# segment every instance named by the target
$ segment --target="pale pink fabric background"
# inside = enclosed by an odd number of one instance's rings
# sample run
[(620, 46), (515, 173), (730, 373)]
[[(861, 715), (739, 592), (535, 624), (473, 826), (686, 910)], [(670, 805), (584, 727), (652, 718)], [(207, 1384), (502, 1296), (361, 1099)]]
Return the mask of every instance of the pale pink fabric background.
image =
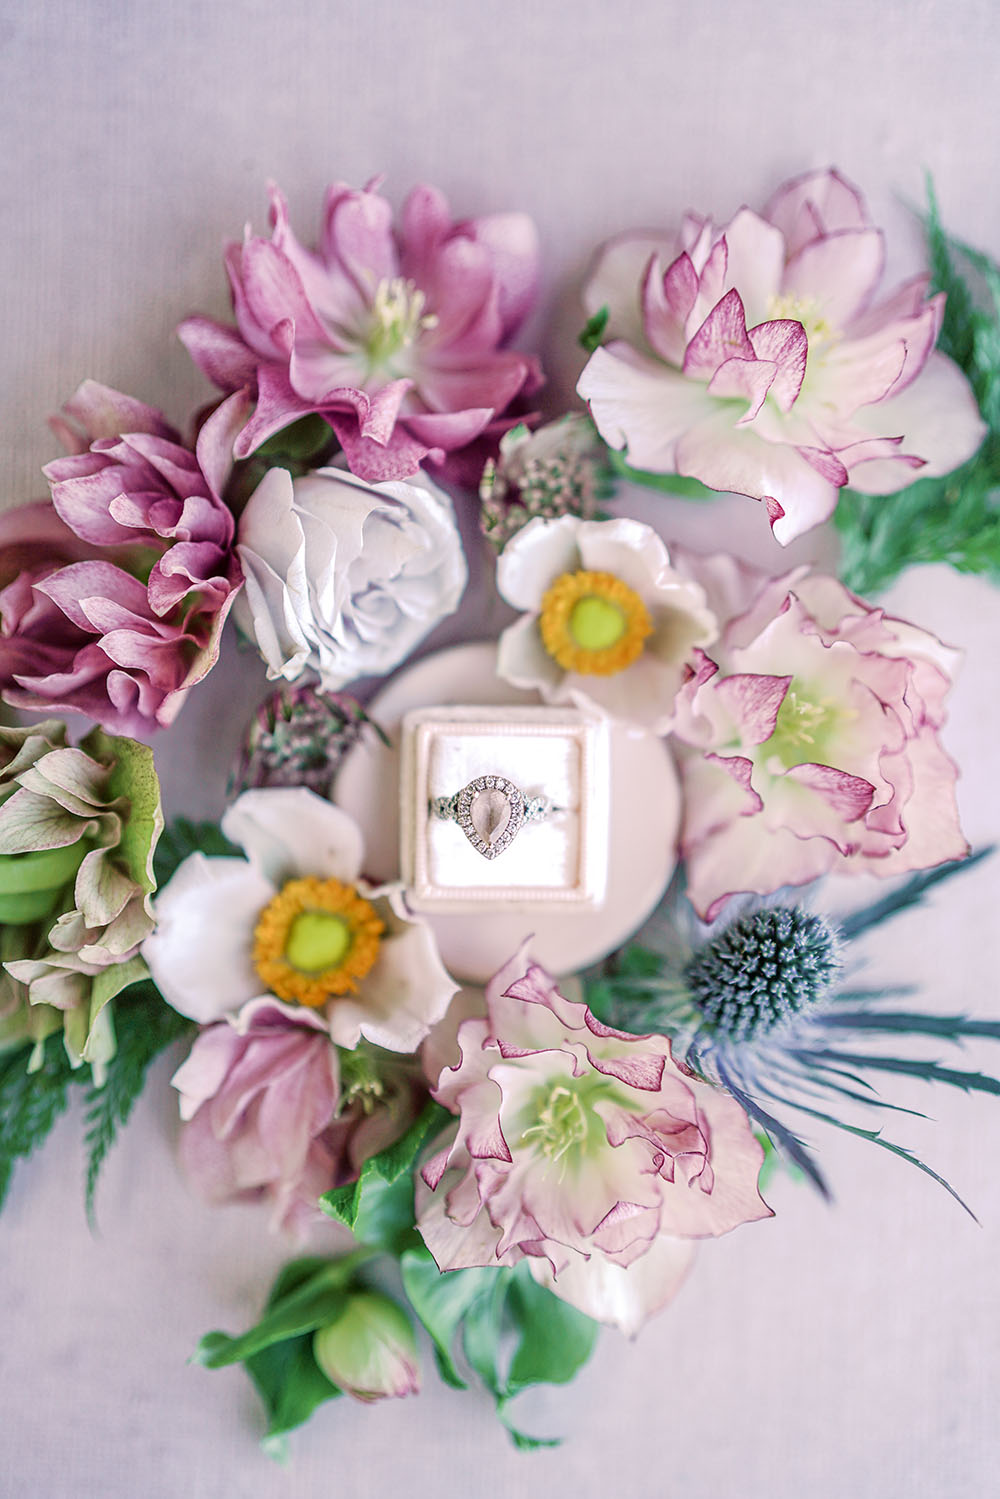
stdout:
[[(920, 241), (900, 200), (919, 200), (923, 167), (934, 171), (948, 225), (970, 241), (1000, 253), (996, 85), (1000, 16), (991, 0), (763, 3), (661, 0), (478, 0), (282, 0), (37, 1), (0, 3), (0, 285), (4, 286), (2, 428), (3, 504), (39, 494), (38, 466), (55, 451), (43, 420), (86, 374), (120, 386), (182, 419), (207, 390), (170, 333), (182, 314), (227, 308), (218, 249), (250, 217), (263, 225), (267, 177), (281, 181), (304, 236), (315, 221), (323, 184), (386, 171), (393, 196), (423, 176), (443, 186), (461, 213), (521, 205), (538, 218), (546, 253), (543, 302), (532, 332), (549, 355), (554, 407), (576, 375), (574, 284), (598, 239), (625, 226), (672, 221), (688, 204), (724, 217), (798, 170), (835, 161), (865, 188), (902, 272), (914, 266)], [(994, 1399), (1000, 1380), (1000, 1108), (995, 1101), (935, 1094), (936, 1125), (899, 1121), (893, 1136), (924, 1152), (980, 1212), (980, 1230), (930, 1181), (858, 1142), (825, 1149), (840, 1198), (835, 1212), (790, 1183), (772, 1191), (777, 1218), (707, 1247), (678, 1302), (630, 1347), (611, 1333), (573, 1389), (536, 1396), (523, 1424), (569, 1437), (563, 1449), (524, 1457), (510, 1449), (484, 1399), (443, 1390), (367, 1412), (340, 1401), (293, 1441), (294, 1465), (283, 1473), (257, 1452), (258, 1407), (242, 1372), (211, 1374), (184, 1364), (201, 1332), (251, 1321), (283, 1253), (253, 1211), (205, 1209), (190, 1198), (173, 1165), (174, 1107), (162, 1063), (100, 1188), (100, 1237), (88, 1235), (81, 1206), (80, 1117), (62, 1122), (39, 1160), (19, 1173), (0, 1224), (0, 1494), (45, 1499), (252, 1499), (265, 1495), (498, 1499), (538, 1490), (550, 1499), (626, 1494), (632, 1499), (971, 1499), (995, 1492), (1000, 1449)], [(1000, 834), (996, 788), (1000, 593), (934, 569), (908, 575), (891, 602), (969, 651), (947, 740), (962, 765), (966, 829), (977, 844)], [(928, 1005), (997, 1015), (997, 869), (985, 866), (941, 894), (929, 912), (899, 920), (877, 949), (877, 971), (922, 982)], [(260, 677), (233, 656), (157, 748), (173, 757), (165, 782), (174, 808), (216, 810), (225, 762)], [(719, 515), (766, 551), (756, 512), (745, 502), (680, 512), (675, 528), (707, 545)], [(977, 1060), (1000, 1068), (1000, 1046)], [(920, 1107), (917, 1089), (892, 1094)]]

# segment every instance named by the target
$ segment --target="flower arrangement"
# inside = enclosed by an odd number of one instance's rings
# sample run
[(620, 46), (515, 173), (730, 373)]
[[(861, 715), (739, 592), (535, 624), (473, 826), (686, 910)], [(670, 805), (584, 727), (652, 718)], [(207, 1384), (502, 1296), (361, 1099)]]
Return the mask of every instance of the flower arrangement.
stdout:
[[(339, 1393), (367, 1403), (419, 1391), (421, 1327), (449, 1384), (480, 1380), (519, 1446), (538, 1442), (511, 1425), (510, 1400), (531, 1384), (571, 1380), (605, 1324), (633, 1336), (681, 1287), (699, 1242), (768, 1220), (767, 1173), (788, 1168), (830, 1195), (813, 1128), (842, 1129), (917, 1166), (959, 1199), (957, 1189), (887, 1133), (872, 1073), (1000, 1094), (994, 1076), (925, 1058), (920, 1042), (1000, 1041), (1000, 1022), (937, 1012), (859, 979), (865, 933), (977, 861), (960, 828), (945, 706), (959, 652), (869, 599), (913, 559), (1000, 573), (996, 409), (1000, 268), (945, 236), (930, 197), (930, 271), (881, 296), (882, 240), (857, 189), (830, 170), (782, 186), (760, 214), (743, 207), (723, 228), (690, 213), (675, 232), (624, 234), (599, 252), (585, 288), (581, 408), (545, 421), (531, 406), (542, 383), (539, 359), (512, 346), (535, 298), (540, 256), (533, 224), (517, 212), (455, 222), (440, 192), (415, 188), (396, 219), (377, 182), (328, 190), (315, 249), (294, 236), (282, 194), (272, 190), (270, 240), (250, 232), (225, 255), (236, 326), (192, 316), (178, 331), (219, 394), (188, 441), (142, 401), (86, 380), (52, 424), (68, 453), (45, 466), (51, 496), (0, 515), (0, 699), (48, 718), (0, 728), (0, 1198), (17, 1162), (41, 1143), (75, 1082), (87, 1089), (88, 1213), (102, 1163), (160, 1051), (175, 1045), (181, 1164), (207, 1202), (247, 1201), (253, 1224), (307, 1246), (317, 1227), (335, 1228), (336, 1250), (290, 1259), (246, 1333), (207, 1332), (194, 1357), (208, 1368), (242, 1362), (266, 1406), (268, 1449)], [(216, 666), (227, 628), (260, 657), (261, 691), (219, 825), (163, 818), (151, 738)], [(441, 713), (445, 747), (420, 770), (419, 729), (384, 731), (377, 687), (460, 605), (470, 568), (495, 562), (496, 591), (518, 616), (492, 632), (486, 695), (457, 703), (449, 680), (423, 709)], [(607, 876), (608, 834), (633, 841), (618, 745), (654, 748), (660, 779), (645, 795), (677, 798), (677, 834), (657, 889), (623, 893)], [(676, 545), (672, 518), (716, 489), (761, 500), (774, 537), (773, 567), (760, 569), (733, 552)], [(783, 565), (780, 545), (832, 518), (842, 540), (839, 573)], [(402, 814), (451, 904), (416, 890), (384, 822), (402, 794)], [(360, 762), (376, 767), (375, 791), (344, 803), (344, 777)], [(656, 518), (631, 516), (621, 478), (657, 492)], [(604, 748), (577, 770), (567, 726), (582, 724)], [(823, 881), (851, 874), (857, 899), (836, 915)], [(69, 711), (93, 721), (81, 734), (53, 715)], [(568, 874), (585, 847), (590, 883)]]

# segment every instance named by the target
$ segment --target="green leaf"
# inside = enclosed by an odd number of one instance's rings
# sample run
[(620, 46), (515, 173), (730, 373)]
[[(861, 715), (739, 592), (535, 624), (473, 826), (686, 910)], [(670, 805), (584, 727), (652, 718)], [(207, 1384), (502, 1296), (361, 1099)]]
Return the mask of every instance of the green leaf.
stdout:
[(312, 1350), (312, 1334), (308, 1334), (271, 1345), (246, 1359), (245, 1366), (264, 1404), (269, 1421), (263, 1447), (272, 1456), (280, 1460), (285, 1456), (284, 1434), (306, 1422), (319, 1405), (337, 1397), (342, 1393), (317, 1366)]
[(274, 466), (274, 460), (284, 457), (301, 462), (306, 462), (331, 449), (335, 444), (335, 436), (329, 424), (319, 414), (309, 414), (298, 419), (276, 433), (255, 450), (254, 458), (267, 458), (269, 466)]
[(319, 1205), (329, 1216), (343, 1223), (364, 1241), (392, 1247), (401, 1233), (412, 1227), (414, 1221), (412, 1203), (413, 1190), (412, 1169), (425, 1140), (451, 1119), (449, 1112), (431, 1100), (418, 1117), (398, 1140), (365, 1162), (357, 1181), (331, 1191), (320, 1198)]
[(368, 1251), (358, 1251), (334, 1260), (325, 1259), (300, 1277), (293, 1273), (285, 1283), (288, 1288), (274, 1291), (262, 1318), (244, 1334), (234, 1337), (219, 1331), (209, 1332), (201, 1340), (191, 1360), (211, 1369), (244, 1361), (272, 1345), (309, 1333), (334, 1320), (343, 1308), (346, 1298), (346, 1288), (357, 1266), (369, 1257)]
[(508, 1272), (489, 1268), (477, 1268), (441, 1273), (428, 1250), (422, 1247), (407, 1249), (400, 1257), (402, 1280), (410, 1305), (432, 1340), (438, 1369), (446, 1383), (456, 1388), (466, 1387), (454, 1360), (453, 1351), (459, 1327), (470, 1307), (489, 1292), (497, 1276)]
[(217, 824), (208, 821), (194, 822), (185, 818), (176, 818), (166, 827), (159, 840), (154, 859), (154, 869), (157, 887), (162, 888), (169, 880), (183, 861), (193, 852), (201, 852), (209, 856), (243, 857), (242, 852), (225, 838)]
[[(946, 562), (961, 571), (982, 573), (1000, 580), (1000, 268), (988, 257), (947, 237), (941, 225), (932, 184), (928, 181), (929, 208), (925, 220), (934, 290), (946, 292), (946, 303), (938, 347), (958, 364), (969, 380), (989, 431), (979, 451), (961, 468), (947, 476), (920, 480), (892, 495), (868, 496), (842, 490), (834, 518), (842, 543), (840, 576), (855, 592), (872, 593), (885, 589), (904, 568), (917, 563)], [(980, 299), (956, 263), (957, 256), (979, 275), (984, 294)]]
[(149, 1065), (167, 1046), (196, 1030), (195, 1024), (168, 1006), (151, 982), (134, 985), (117, 997), (114, 1007), (117, 1051), (107, 1066), (104, 1084), (99, 1088), (90, 1083), (86, 1107), (85, 1139), (88, 1156), (86, 1178), (86, 1206), (88, 1218), (93, 1226), (96, 1185), (102, 1165), (115, 1140), (119, 1128), (126, 1124), (135, 1102), (142, 1090)]
[(599, 1329), (596, 1323), (535, 1281), (526, 1264), (517, 1267), (508, 1295), (508, 1309), (520, 1338), (507, 1375), (507, 1397), (511, 1398), (523, 1390), (538, 1383), (561, 1384), (570, 1382), (593, 1352)]
[[(37, 1050), (29, 1044), (0, 1056), (0, 1207), (4, 1201), (14, 1167), (18, 1160), (27, 1156), (42, 1143), (67, 1105), (69, 1083), (82, 1079), (82, 1073), (74, 1071), (69, 1061), (60, 1031), (49, 1036)], [(41, 1059), (35, 1070), (29, 1072), (28, 1067), (34, 1056)]]
[(511, 1280), (511, 1271), (503, 1269), (490, 1272), (491, 1278), (482, 1291), (468, 1306), (462, 1324), (462, 1346), (468, 1362), (495, 1399), (499, 1411), (506, 1395), (506, 1388), (500, 1371), (501, 1343), (504, 1308)]
[(588, 319), (578, 339), (580, 347), (590, 355), (602, 344), (611, 311), (605, 304)]

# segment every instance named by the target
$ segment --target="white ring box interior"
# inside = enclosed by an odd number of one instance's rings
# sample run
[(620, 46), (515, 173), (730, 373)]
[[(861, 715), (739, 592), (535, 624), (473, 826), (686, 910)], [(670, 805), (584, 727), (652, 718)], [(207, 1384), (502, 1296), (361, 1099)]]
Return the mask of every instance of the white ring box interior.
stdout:
[[(598, 906), (604, 899), (608, 868), (609, 762), (607, 722), (570, 709), (523, 706), (494, 709), (486, 707), (448, 707), (417, 710), (406, 715), (402, 725), (400, 794), (401, 800), (401, 864), (409, 902), (415, 909), (457, 911), (502, 907), (518, 909)], [(511, 843), (493, 860), (480, 855), (457, 822), (436, 817), (431, 810), (432, 798), (452, 796), (478, 777), (488, 775), (504, 776), (526, 797), (548, 796), (554, 808), (543, 821), (525, 821)]]

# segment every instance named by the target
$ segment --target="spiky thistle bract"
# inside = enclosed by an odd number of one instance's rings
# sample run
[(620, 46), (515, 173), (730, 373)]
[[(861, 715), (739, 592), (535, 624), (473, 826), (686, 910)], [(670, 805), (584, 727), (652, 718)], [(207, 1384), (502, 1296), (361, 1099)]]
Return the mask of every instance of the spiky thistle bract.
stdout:
[(642, 934), (643, 941), (626, 948), (585, 979), (586, 999), (598, 1017), (632, 1033), (658, 1031), (671, 1037), (675, 1054), (698, 1074), (731, 1092), (785, 1160), (800, 1168), (827, 1198), (831, 1193), (810, 1144), (800, 1136), (797, 1119), (826, 1124), (869, 1141), (910, 1162), (937, 1181), (970, 1211), (948, 1182), (905, 1147), (885, 1137), (880, 1126), (868, 1127), (870, 1112), (917, 1113), (881, 1098), (868, 1074), (904, 1076), (972, 1091), (1000, 1094), (1000, 1080), (982, 1072), (957, 1069), (917, 1055), (892, 1056), (872, 1047), (888, 1038), (930, 1038), (957, 1045), (970, 1038), (1000, 1040), (1000, 1022), (895, 1007), (908, 989), (857, 987), (851, 977), (858, 965), (852, 946), (872, 928), (920, 902), (934, 885), (972, 867), (993, 850), (917, 875), (870, 905), (836, 922), (808, 908), (798, 892), (784, 892), (767, 899), (736, 902), (708, 929), (697, 922), (678, 881)]

